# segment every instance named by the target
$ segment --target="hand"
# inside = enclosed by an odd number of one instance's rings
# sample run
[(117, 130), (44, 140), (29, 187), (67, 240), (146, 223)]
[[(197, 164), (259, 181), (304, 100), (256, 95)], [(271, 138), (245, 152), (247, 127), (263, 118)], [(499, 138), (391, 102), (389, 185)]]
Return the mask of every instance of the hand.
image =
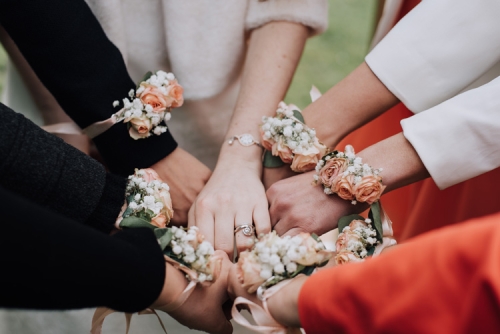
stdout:
[[(197, 286), (186, 301), (177, 309), (168, 313), (180, 323), (192, 329), (200, 330), (212, 333), (219, 333), (223, 334), (232, 333), (232, 326), (224, 314), (223, 305), (229, 298), (227, 292), (227, 285), (228, 273), (232, 264), (228, 257), (224, 253), (219, 251), (220, 255), (223, 259), (220, 273), (216, 280), (208, 287)], [(183, 274), (178, 270), (167, 264), (165, 284), (160, 296), (152, 307), (161, 310), (162, 306), (175, 301), (185, 288), (188, 283)]]
[(172, 223), (176, 225), (186, 225), (188, 218), (188, 212), (192, 204), (210, 177), (211, 170), (187, 152), (179, 148), (177, 148), (169, 155), (151, 167), (157, 172), (161, 179), (169, 185), (174, 212)]
[(272, 225), (279, 235), (294, 235), (302, 232), (315, 233), (319, 235), (323, 234), (337, 227), (338, 221), (343, 216), (364, 211), (368, 205), (362, 204), (353, 205), (348, 201), (343, 200), (335, 195), (328, 195), (324, 194), (322, 186), (312, 184), (314, 172), (308, 172), (277, 182), (267, 191), (267, 195), (270, 205), (269, 211)]
[[(300, 291), (308, 276), (300, 276), (295, 279), (270, 297), (267, 301), (268, 308), (271, 315), (276, 321), (288, 327), (301, 327), (298, 309), (298, 299)], [(233, 301), (237, 297), (243, 297), (261, 306), (262, 306), (262, 301), (258, 299), (255, 293), (249, 294), (242, 286), (239, 282), (237, 276), (237, 265), (233, 265), (229, 271), (228, 286), (228, 291), (229, 295)]]
[(234, 246), (234, 238), (239, 251), (249, 248), (251, 239), (240, 231), (234, 237), (234, 230), (235, 226), (254, 223), (257, 235), (269, 232), (271, 228), (267, 201), (264, 188), (260, 179), (260, 161), (249, 163), (243, 159), (232, 159), (219, 162), (212, 176), (205, 187), (199, 195), (189, 213), (189, 225), (197, 225), (207, 241), (214, 243), (215, 249), (222, 250), (232, 257)]
[(273, 184), (281, 180), (297, 175), (297, 173), (293, 172), (291, 169), (289, 164), (285, 164), (284, 166), (275, 168), (264, 168), (263, 170), (263, 174), (262, 178), (264, 186), (266, 190), (270, 188)]

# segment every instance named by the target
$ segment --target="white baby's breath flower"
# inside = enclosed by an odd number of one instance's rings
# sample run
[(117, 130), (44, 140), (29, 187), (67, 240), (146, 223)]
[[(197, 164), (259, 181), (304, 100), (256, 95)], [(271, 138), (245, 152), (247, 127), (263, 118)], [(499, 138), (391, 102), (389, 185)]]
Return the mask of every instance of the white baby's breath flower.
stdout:
[(135, 94), (134, 89), (131, 89), (128, 94), (129, 97), (132, 98), (133, 98)]
[(144, 181), (143, 181), (139, 183), (139, 188), (144, 189), (146, 189), (147, 185), (148, 184)]
[(166, 74), (166, 79), (170, 81), (173, 80), (175, 80), (175, 75), (172, 73), (170, 72)]
[(161, 135), (162, 133), (162, 129), (158, 127), (156, 127), (153, 129), (153, 133), (156, 135)]
[(136, 95), (140, 95), (145, 89), (145, 87), (141, 85), (136, 91)]
[(295, 262), (291, 262), (287, 264), (286, 267), (287, 272), (292, 273), (296, 271), (297, 269), (297, 264)]
[(276, 254), (272, 254), (269, 259), (269, 263), (273, 266), (278, 265), (276, 264), (281, 263), (281, 261), (280, 257)]
[(271, 277), (272, 277), (272, 271), (268, 269), (262, 269), (260, 273), (260, 277), (267, 280), (268, 279)]
[(117, 100), (116, 99), (113, 103), (113, 107), (117, 107), (119, 105), (119, 101)]
[(164, 117), (164, 121), (167, 122), (171, 119), (172, 116), (170, 112), (166, 112)]
[(133, 210), (137, 209), (138, 206), (136, 202), (130, 202), (129, 205), (129, 207)]
[(183, 257), (183, 260), (187, 263), (193, 263), (196, 259), (196, 257), (194, 253), (192, 254), (190, 254)]
[(172, 249), (173, 253), (177, 255), (181, 254), (182, 252), (182, 247), (178, 245), (175, 245)]
[(140, 200), (141, 196), (140, 194), (136, 194), (134, 197), (134, 198), (136, 201)]
[(275, 265), (273, 269), (276, 274), (280, 274), (284, 273), (285, 269), (284, 265), (281, 263), (279, 263)]
[(138, 118), (142, 116), (142, 111), (139, 109), (134, 109), (130, 110), (132, 111), (132, 116), (136, 118)]
[(132, 113), (129, 109), (128, 112), (127, 110), (124, 114), (124, 117), (127, 118), (131, 117)]

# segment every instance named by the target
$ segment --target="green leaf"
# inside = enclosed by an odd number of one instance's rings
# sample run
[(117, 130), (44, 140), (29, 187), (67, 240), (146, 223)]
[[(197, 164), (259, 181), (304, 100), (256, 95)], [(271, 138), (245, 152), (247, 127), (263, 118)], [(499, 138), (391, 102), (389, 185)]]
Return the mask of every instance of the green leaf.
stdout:
[(373, 247), (367, 248), (367, 256), (372, 256), (374, 253), (376, 247), (375, 246), (371, 246)]
[(314, 266), (309, 266), (305, 267), (303, 271), (300, 273), (307, 275), (305, 276), (310, 276), (312, 274), (316, 267)]
[(133, 209), (132, 209), (129, 207), (127, 207), (127, 208), (124, 212), (122, 216), (123, 218), (127, 218), (128, 217), (133, 213)]
[(322, 240), (314, 233), (312, 233), (311, 236), (314, 240), (318, 242), (322, 242)]
[(154, 230), (154, 231), (156, 238), (159, 240), (161, 249), (164, 250), (170, 243), (172, 239), (173, 234), (170, 228), (158, 228)]
[(148, 71), (144, 76), (140, 82), (138, 83), (137, 84), (137, 88), (139, 88), (141, 83), (149, 79), (153, 74), (151, 71)]
[(284, 163), (279, 156), (273, 156), (271, 151), (265, 150), (263, 158), (263, 166), (267, 168), (275, 168), (280, 167), (284, 165)]
[(339, 233), (342, 233), (343, 229), (347, 226), (354, 220), (365, 220), (365, 218), (359, 215), (355, 214), (347, 216), (345, 216), (340, 218), (338, 222), (338, 229)]
[(305, 124), (304, 118), (302, 114), (299, 110), (293, 110), (293, 114), (295, 118), (299, 120), (301, 122)]
[(148, 228), (153, 229), (153, 230), (157, 228), (156, 226), (152, 225), (147, 221), (138, 217), (132, 216), (125, 218), (120, 222), (120, 227), (135, 228), (144, 227)]
[(383, 242), (383, 231), (381, 217), (381, 210), (379, 202), (377, 201), (371, 205), (369, 213), (369, 217), (372, 221), (374, 227), (377, 233), (377, 240), (381, 242)]

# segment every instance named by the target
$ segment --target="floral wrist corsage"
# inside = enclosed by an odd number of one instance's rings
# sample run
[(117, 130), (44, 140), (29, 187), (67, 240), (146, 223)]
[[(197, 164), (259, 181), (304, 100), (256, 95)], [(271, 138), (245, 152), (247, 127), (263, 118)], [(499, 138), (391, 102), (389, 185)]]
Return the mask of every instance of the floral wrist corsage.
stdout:
[(369, 218), (365, 218), (359, 215), (352, 215), (341, 218), (338, 223), (338, 229), (339, 233), (336, 243), (336, 252), (335, 261), (337, 265), (341, 265), (351, 262), (363, 262), (367, 257), (378, 255), (386, 247), (395, 245), (396, 241), (393, 236), (392, 223), (382, 208), (379, 201), (371, 205), (369, 213)]
[[(262, 304), (261, 306), (243, 297), (237, 297), (231, 311), (234, 320), (241, 325), (255, 331), (270, 333), (301, 333), (299, 328), (286, 328), (275, 320), (269, 312), (267, 306), (267, 299), (300, 275), (311, 275), (317, 268), (325, 265), (334, 254), (332, 251), (328, 251), (317, 236), (303, 233), (293, 237), (288, 236), (280, 237), (274, 231), (257, 239), (251, 249), (241, 253), (237, 265), (237, 271), (238, 279), (244, 289), (249, 293), (256, 293)], [(248, 309), (254, 318), (256, 325), (252, 324), (237, 311), (240, 306)]]
[(168, 185), (162, 181), (154, 170), (150, 169), (136, 170), (135, 175), (130, 175), (126, 191), (126, 204), (117, 221), (117, 228), (130, 228), (145, 227), (153, 229), (165, 256), (179, 264), (178, 268), (184, 271), (190, 279), (199, 282), (212, 281), (216, 266), (211, 259), (214, 249), (212, 245), (204, 239), (196, 227), (192, 227), (188, 230), (176, 227), (167, 227), (174, 214)]
[(284, 163), (291, 164), (291, 169), (295, 172), (305, 172), (314, 169), (319, 160), (327, 151), (326, 146), (320, 143), (317, 138), (315, 130), (308, 127), (304, 122), (301, 112), (296, 106), (292, 105), (287, 106), (284, 102), (280, 102), (275, 117), (263, 117), (260, 128), (262, 140), (262, 144), (266, 150), (264, 154), (264, 167), (278, 167), (283, 165)]
[(334, 151), (323, 156), (316, 166), (317, 175), (314, 175), (314, 183), (323, 185), (325, 194), (329, 195), (335, 193), (342, 199), (352, 201), (352, 205), (358, 202), (365, 202), (371, 204), (378, 201), (385, 188), (382, 182), (381, 174), (383, 168), (375, 169), (367, 164), (362, 164), (362, 158), (356, 157), (352, 145), (347, 145), (344, 152)]
[[(122, 120), (129, 125), (129, 130), (130, 136), (134, 139), (148, 138), (152, 134), (159, 135), (167, 131), (166, 125), (159, 125), (163, 122), (167, 122), (171, 117), (170, 109), (182, 106), (183, 102), (183, 88), (178, 83), (173, 73), (167, 73), (163, 71), (158, 71), (154, 74), (148, 72), (135, 91), (131, 90), (128, 98), (123, 99), (123, 108), (115, 114), (118, 122)], [(113, 106), (118, 106), (120, 102), (114, 101)]]

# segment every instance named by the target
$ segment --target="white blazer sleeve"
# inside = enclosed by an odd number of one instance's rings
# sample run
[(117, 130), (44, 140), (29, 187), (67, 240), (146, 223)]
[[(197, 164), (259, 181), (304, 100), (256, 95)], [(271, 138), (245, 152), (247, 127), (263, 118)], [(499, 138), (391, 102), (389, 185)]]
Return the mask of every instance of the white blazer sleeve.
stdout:
[(414, 147), (433, 179), (441, 190), (445, 188), (500, 167), (500, 77), (476, 89), (465, 92), (430, 109), (406, 119), (401, 122), (403, 129), (404, 135)]
[(486, 72), (500, 60), (500, 0), (425, 0), (399, 22), (365, 59), (368, 65), (379, 79), (413, 112), (419, 112), (432, 107), (456, 95)]
[(264, 1), (254, 0), (249, 0), (246, 21), (246, 29), (253, 29), (272, 21), (289, 21), (303, 24), (311, 29), (311, 35), (319, 34), (325, 31), (328, 25), (328, 4), (327, 0), (268, 0)]

